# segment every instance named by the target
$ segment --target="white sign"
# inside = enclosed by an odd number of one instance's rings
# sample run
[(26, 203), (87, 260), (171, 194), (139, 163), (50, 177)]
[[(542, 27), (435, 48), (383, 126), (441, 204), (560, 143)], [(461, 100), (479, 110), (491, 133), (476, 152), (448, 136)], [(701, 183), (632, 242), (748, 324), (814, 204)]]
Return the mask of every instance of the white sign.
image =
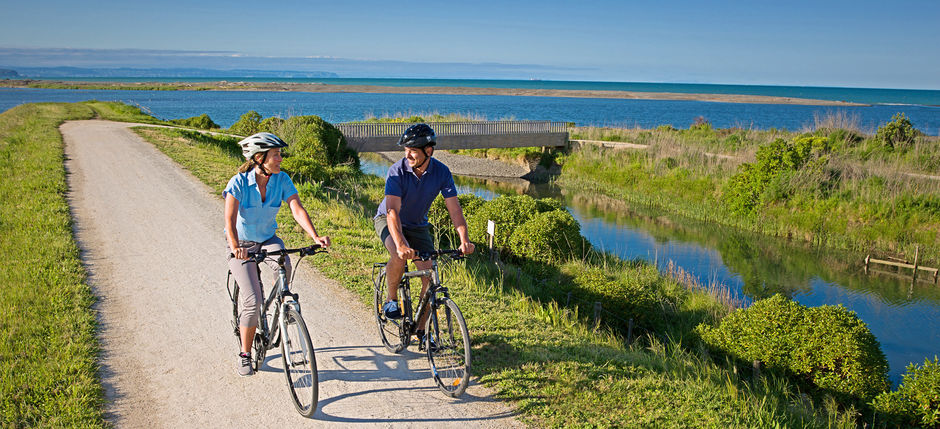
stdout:
[(490, 235), (494, 235), (495, 233), (495, 222), (491, 220), (488, 220), (487, 229), (487, 233)]

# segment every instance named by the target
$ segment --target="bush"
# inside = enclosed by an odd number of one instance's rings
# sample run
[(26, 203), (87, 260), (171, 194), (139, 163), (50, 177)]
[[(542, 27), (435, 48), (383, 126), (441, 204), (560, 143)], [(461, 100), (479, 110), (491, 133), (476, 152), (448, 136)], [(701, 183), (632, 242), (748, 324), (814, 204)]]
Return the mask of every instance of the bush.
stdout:
[[(433, 226), (442, 247), (459, 245), (459, 241), (457, 237), (443, 198), (439, 194), (436, 199), (433, 201), (428, 213), (428, 221)], [(457, 196), (466, 220), (481, 206), (485, 203), (484, 199), (474, 194), (465, 193)]]
[(358, 168), (359, 163), (358, 157), (355, 151), (347, 147), (346, 139), (336, 127), (317, 116), (294, 116), (283, 122), (280, 127), (280, 137), (290, 144), (284, 153), (288, 156), (285, 162), (292, 157), (314, 162), (324, 167), (331, 167), (343, 164), (350, 164)]
[(536, 211), (540, 213), (545, 212), (557, 210), (565, 210), (565, 206), (560, 200), (552, 198), (547, 197), (536, 200)]
[(486, 243), (486, 229), (488, 220), (493, 220), (496, 224), (496, 239), (494, 245), (498, 248), (507, 248), (510, 238), (517, 227), (521, 225), (537, 212), (537, 204), (535, 199), (527, 195), (505, 196), (500, 196), (481, 205), (468, 219), (468, 224), (470, 231), (470, 238), (474, 241), (480, 243)]
[(777, 294), (770, 298), (755, 302), (751, 307), (733, 312), (716, 327), (700, 325), (697, 329), (705, 343), (735, 358), (747, 361), (759, 360), (771, 368), (784, 370), (822, 389), (847, 399), (857, 398), (868, 401), (888, 388), (887, 373), (888, 365), (878, 342), (864, 323), (857, 316), (840, 305), (808, 308)]
[(658, 331), (664, 321), (665, 314), (660, 305), (663, 297), (658, 294), (662, 290), (638, 281), (620, 281), (601, 268), (588, 268), (578, 273), (572, 282), (575, 286), (572, 296), (573, 301), (585, 304), (596, 302), (601, 302), (604, 309), (614, 314), (618, 319), (607, 318), (607, 324), (625, 331), (627, 327), (625, 320), (633, 319), (638, 327), (653, 332)]
[(580, 226), (570, 213), (564, 210), (554, 210), (546, 212), (537, 213), (516, 228), (511, 234), (509, 241), (509, 249), (516, 256), (542, 262), (554, 262), (582, 256), (586, 249), (587, 245), (580, 233)]
[(274, 134), (279, 135), (281, 126), (284, 124), (285, 120), (277, 117), (269, 117), (260, 122), (258, 126), (258, 132), (269, 132)]
[(207, 129), (220, 128), (218, 124), (214, 123), (211, 119), (207, 114), (202, 114), (202, 115), (194, 117), (183, 119), (174, 119), (169, 121), (169, 122), (180, 125), (193, 128), (203, 129)]
[(252, 110), (242, 115), (228, 130), (229, 133), (242, 136), (249, 136), (256, 133), (261, 132), (260, 125), (262, 118), (258, 112)]
[(916, 426), (934, 428), (940, 428), (940, 360), (935, 356), (933, 361), (926, 359), (922, 366), (911, 364), (907, 367), (907, 371), (902, 377), (902, 381), (897, 391), (881, 393), (870, 405), (893, 425), (912, 427)]
[[(738, 173), (731, 177), (726, 186), (723, 199), (732, 212), (741, 215), (752, 215), (762, 202), (784, 199), (790, 196), (785, 192), (781, 192), (780, 179), (788, 174), (799, 170), (811, 159), (818, 159), (829, 152), (831, 143), (829, 139), (819, 136), (806, 135), (795, 138), (791, 143), (780, 139), (760, 147), (757, 152), (755, 162), (742, 164)], [(823, 166), (813, 164), (818, 168)]]
[(876, 134), (876, 139), (882, 142), (884, 146), (892, 148), (909, 145), (913, 142), (918, 133), (904, 113), (897, 113), (892, 117), (892, 121), (878, 128)]

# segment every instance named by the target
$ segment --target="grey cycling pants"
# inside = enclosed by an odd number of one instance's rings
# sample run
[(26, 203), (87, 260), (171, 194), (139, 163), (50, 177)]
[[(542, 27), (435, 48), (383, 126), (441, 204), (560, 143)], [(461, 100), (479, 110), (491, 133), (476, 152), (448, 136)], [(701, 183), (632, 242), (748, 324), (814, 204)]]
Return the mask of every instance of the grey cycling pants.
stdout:
[[(262, 294), (258, 265), (254, 262), (243, 263), (246, 261), (230, 257), (228, 263), (231, 272), (239, 287), (238, 302), (239, 326), (244, 327), (257, 327), (261, 308), (265, 298)], [(249, 253), (256, 252), (263, 248), (268, 251), (279, 250), (285, 247), (283, 241), (276, 236), (261, 243), (249, 241), (239, 241), (238, 246), (247, 248)], [(264, 262), (274, 271), (274, 277), (268, 285), (268, 292), (276, 285), (278, 267), (276, 260), (269, 259)], [(291, 276), (291, 265), (289, 257), (285, 257), (285, 265), (288, 281)]]

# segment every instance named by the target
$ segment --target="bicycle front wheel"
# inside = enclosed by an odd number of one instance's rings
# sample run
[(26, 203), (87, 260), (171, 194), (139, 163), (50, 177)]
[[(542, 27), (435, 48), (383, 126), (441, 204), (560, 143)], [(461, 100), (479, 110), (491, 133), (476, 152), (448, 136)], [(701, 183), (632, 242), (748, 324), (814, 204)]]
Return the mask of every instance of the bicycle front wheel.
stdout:
[(288, 305), (282, 315), (283, 319), (281, 338), (282, 359), (289, 391), (297, 411), (306, 417), (311, 417), (316, 411), (318, 400), (318, 375), (314, 349), (305, 323), (296, 309)]
[[(385, 277), (386, 279), (384, 268), (374, 279), (374, 312), (380, 337), (385, 347), (392, 353), (399, 353), (406, 347), (407, 343), (402, 334), (401, 323), (401, 319), (396, 320), (386, 318), (382, 309), (385, 301), (386, 290)], [(403, 302), (400, 298), (398, 302)]]
[(451, 397), (457, 397), (464, 393), (469, 383), (471, 358), (470, 353), (470, 342), (465, 320), (456, 304), (448, 298), (442, 298), (432, 311), (427, 321), (425, 331), (429, 334), (425, 337), (424, 345), (430, 365), (433, 378), (442, 392)]

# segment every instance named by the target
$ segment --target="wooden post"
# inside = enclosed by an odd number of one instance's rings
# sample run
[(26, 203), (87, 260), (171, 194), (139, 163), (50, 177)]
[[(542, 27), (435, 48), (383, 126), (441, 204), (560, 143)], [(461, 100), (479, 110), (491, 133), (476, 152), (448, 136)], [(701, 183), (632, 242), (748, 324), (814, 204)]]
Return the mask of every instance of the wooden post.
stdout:
[(572, 295), (572, 293), (570, 290), (567, 294), (566, 306), (570, 306), (571, 299)]
[(919, 245), (918, 245), (916, 246), (915, 247), (915, 252), (913, 272), (913, 282), (916, 282), (918, 272), (919, 254)]
[(759, 360), (754, 360), (752, 363), (753, 373), (753, 377), (755, 381), (760, 378), (761, 368), (761, 361)]
[(600, 324), (600, 319), (602, 306), (600, 302), (594, 302), (594, 308), (593, 306), (594, 314), (594, 329), (595, 329), (599, 328)]
[(870, 254), (867, 254), (865, 260), (865, 265), (864, 270), (865, 268), (865, 273), (868, 274), (868, 271), (871, 258), (870, 259)]
[(633, 320), (631, 317), (628, 321), (627, 341), (628, 345), (632, 343), (632, 338)]

